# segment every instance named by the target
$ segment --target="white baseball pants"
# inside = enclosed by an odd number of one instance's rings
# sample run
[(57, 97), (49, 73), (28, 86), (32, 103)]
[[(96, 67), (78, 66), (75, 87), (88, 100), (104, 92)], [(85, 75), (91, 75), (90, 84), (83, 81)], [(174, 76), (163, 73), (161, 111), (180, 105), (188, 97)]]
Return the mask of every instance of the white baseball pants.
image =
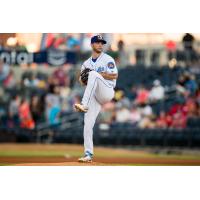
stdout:
[(93, 155), (93, 128), (97, 117), (101, 109), (101, 105), (105, 103), (111, 101), (114, 96), (114, 90), (112, 86), (110, 86), (107, 82), (99, 73), (95, 71), (91, 71), (89, 74), (88, 81), (81, 103), (85, 106), (89, 108), (88, 109), (87, 113), (85, 113), (84, 118), (84, 150), (85, 154)]

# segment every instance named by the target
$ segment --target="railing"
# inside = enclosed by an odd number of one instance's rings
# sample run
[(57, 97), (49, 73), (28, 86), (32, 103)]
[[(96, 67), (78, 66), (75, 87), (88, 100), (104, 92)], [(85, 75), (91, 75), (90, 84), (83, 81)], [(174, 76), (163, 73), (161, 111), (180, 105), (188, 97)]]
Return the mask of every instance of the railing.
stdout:
[[(145, 147), (149, 146), (160, 147), (175, 147), (200, 148), (200, 129), (199, 124), (195, 121), (198, 126), (192, 127), (188, 126), (188, 127), (184, 129), (172, 128), (149, 128), (143, 129), (135, 127), (135, 125), (130, 123), (114, 123), (105, 127), (100, 124), (96, 124), (94, 128), (94, 133), (93, 137), (95, 145), (102, 145), (104, 146), (108, 145), (117, 146), (136, 146)], [(81, 114), (68, 116), (57, 126), (39, 125), (36, 130), (14, 129), (0, 129), (0, 142), (8, 141), (17, 142), (22, 142), (53, 143), (64, 143), (83, 144), (83, 118)], [(190, 121), (190, 125), (195, 126)], [(6, 137), (10, 139), (6, 141)], [(199, 121), (200, 119), (194, 119)], [(69, 122), (72, 120), (74, 122)]]
[(36, 135), (36, 141), (37, 143), (41, 143), (42, 141), (42, 137), (45, 136), (46, 136), (45, 142), (48, 143), (49, 143), (53, 142), (53, 138), (55, 134), (61, 130), (61, 129), (67, 132), (71, 131), (74, 128), (76, 128), (83, 125), (83, 120), (81, 115), (77, 113), (71, 113), (64, 116), (60, 119), (59, 123), (54, 125), (50, 125), (46, 123), (41, 123), (37, 125), (34, 131)]

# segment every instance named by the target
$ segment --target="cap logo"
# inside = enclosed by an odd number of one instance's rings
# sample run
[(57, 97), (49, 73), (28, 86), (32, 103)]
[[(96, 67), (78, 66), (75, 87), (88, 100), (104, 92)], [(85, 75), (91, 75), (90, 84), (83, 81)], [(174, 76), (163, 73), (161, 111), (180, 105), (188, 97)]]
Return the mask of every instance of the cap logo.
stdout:
[(97, 35), (97, 37), (100, 41), (101, 40), (104, 38), (100, 35)]

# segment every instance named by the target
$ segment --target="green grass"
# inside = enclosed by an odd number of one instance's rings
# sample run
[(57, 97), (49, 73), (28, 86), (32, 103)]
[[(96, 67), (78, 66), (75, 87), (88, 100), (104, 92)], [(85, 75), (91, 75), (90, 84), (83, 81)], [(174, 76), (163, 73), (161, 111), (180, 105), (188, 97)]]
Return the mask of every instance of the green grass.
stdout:
[(62, 152), (58, 151), (58, 152), (40, 151), (0, 151), (0, 157), (62, 157), (66, 155), (64, 154), (67, 154), (71, 156), (78, 156), (81, 155), (77, 152)]
[[(175, 159), (193, 159), (197, 160), (198, 158), (200, 161), (200, 156), (198, 153), (197, 155), (185, 154), (178, 155), (174, 154), (166, 155), (168, 154), (156, 154), (148, 152), (140, 152), (128, 150), (121, 150), (123, 151), (116, 149), (111, 150), (109, 149), (97, 149), (95, 152), (95, 157), (104, 158), (151, 158), (168, 159), (166, 158)], [(0, 157), (62, 157), (66, 155), (70, 156), (71, 157), (78, 157), (82, 155), (82, 151), (78, 150), (58, 150), (47, 150), (42, 150), (5, 150), (0, 150)]]

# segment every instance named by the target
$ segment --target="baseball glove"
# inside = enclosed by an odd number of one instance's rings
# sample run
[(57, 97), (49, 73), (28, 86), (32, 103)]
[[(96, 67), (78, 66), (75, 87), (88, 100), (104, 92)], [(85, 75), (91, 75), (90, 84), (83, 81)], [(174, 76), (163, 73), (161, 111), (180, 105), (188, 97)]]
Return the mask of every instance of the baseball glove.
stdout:
[(87, 84), (88, 78), (90, 70), (91, 72), (92, 70), (88, 68), (85, 68), (81, 73), (80, 75), (82, 83), (83, 82), (86, 86)]

